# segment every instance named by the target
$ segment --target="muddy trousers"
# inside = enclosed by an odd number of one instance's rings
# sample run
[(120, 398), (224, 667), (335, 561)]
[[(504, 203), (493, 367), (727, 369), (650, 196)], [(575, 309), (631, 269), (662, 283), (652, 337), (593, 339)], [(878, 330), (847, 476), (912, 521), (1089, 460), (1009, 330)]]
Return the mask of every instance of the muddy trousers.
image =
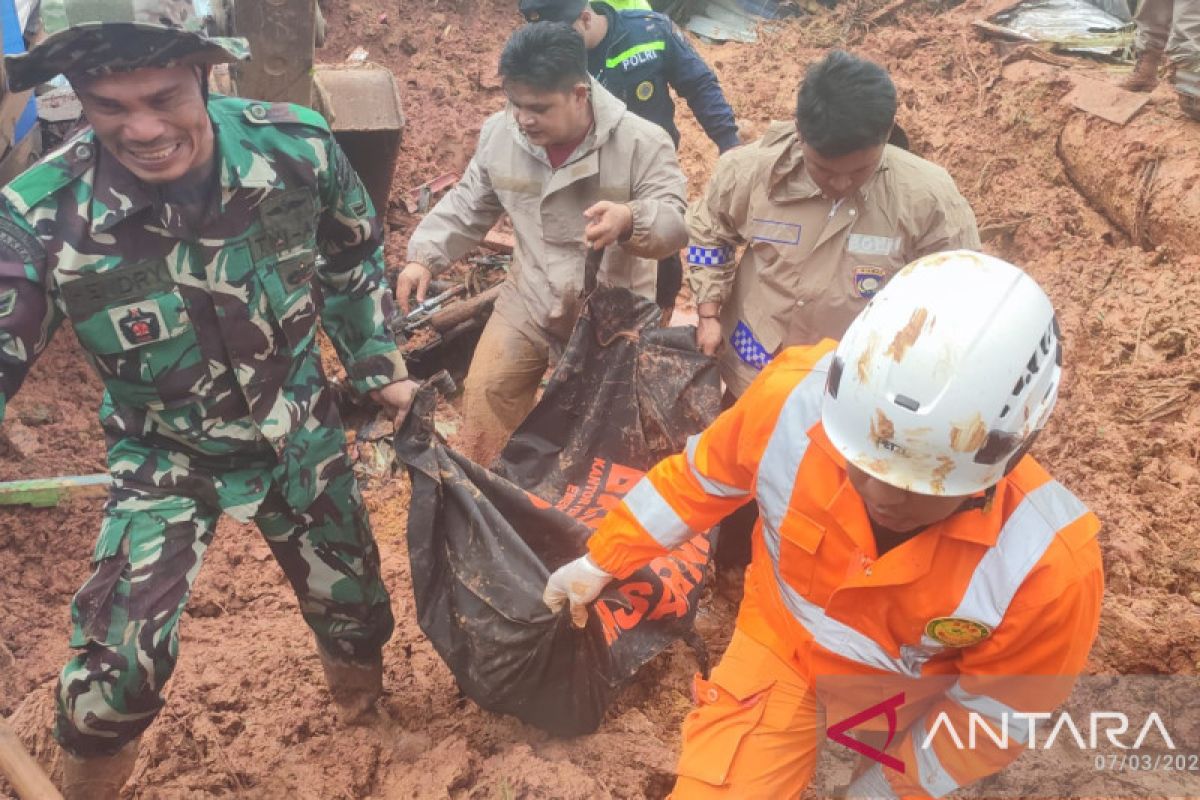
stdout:
[(1184, 68), (1193, 71), (1200, 71), (1200, 0), (1142, 0), (1135, 16), (1137, 27), (1137, 46), (1139, 50), (1166, 50), (1170, 58)]
[[(221, 513), (220, 507), (189, 497), (154, 494), (119, 483), (112, 489), (94, 556), (94, 572), (72, 601), (72, 645), (80, 652), (63, 667), (57, 691), (56, 738), (66, 751), (82, 757), (111, 754), (146, 730), (163, 706), (162, 691), (176, 664), (179, 642), (179, 621)], [(393, 621), (388, 594), (380, 578), (379, 554), (371, 533), (367, 512), (348, 462), (303, 514), (292, 510), (273, 486), (253, 518), (298, 597), (301, 613), (323, 648), (348, 660), (366, 660), (376, 655), (392, 633)]]
[(464, 382), (462, 443), (464, 455), (480, 465), (489, 466), (534, 406), (538, 387), (550, 361), (550, 345), (536, 333), (531, 332), (532, 324), (518, 325), (498, 313), (493, 313), (487, 322), (475, 351)]

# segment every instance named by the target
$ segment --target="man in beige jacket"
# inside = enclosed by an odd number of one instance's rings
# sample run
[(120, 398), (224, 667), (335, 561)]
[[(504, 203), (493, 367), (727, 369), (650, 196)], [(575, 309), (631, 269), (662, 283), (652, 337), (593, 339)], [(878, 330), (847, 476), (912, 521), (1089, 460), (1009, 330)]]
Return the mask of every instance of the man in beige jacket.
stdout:
[(511, 270), (479, 342), (464, 385), (464, 453), (478, 463), (489, 464), (532, 407), (538, 385), (552, 356), (564, 347), (580, 311), (587, 248), (604, 251), (598, 277), (601, 284), (624, 287), (653, 300), (657, 261), (687, 244), (684, 217), (686, 183), (669, 136), (657, 126), (638, 117), (587, 74), (584, 41), (568, 24), (538, 21), (518, 29), (506, 44), (499, 65), (510, 106), (485, 121), (473, 159), (462, 179), (421, 222), (410, 239), (407, 264), (397, 280), (398, 303), (407, 311), (410, 291), (423, 301), (430, 278), (475, 247), (503, 212), (511, 216), (516, 243)]
[(980, 245), (974, 214), (944, 169), (889, 144), (896, 109), (895, 88), (883, 67), (838, 50), (809, 68), (799, 93), (796, 122), (773, 123), (760, 140), (722, 155), (701, 201), (689, 208), (687, 281), (699, 306), (698, 344), (707, 354), (719, 354), (722, 376), (732, 397), (740, 396), (762, 368), (784, 346), (815, 344), (825, 337), (839, 339), (858, 312), (899, 268), (923, 255), (951, 249), (978, 249)]

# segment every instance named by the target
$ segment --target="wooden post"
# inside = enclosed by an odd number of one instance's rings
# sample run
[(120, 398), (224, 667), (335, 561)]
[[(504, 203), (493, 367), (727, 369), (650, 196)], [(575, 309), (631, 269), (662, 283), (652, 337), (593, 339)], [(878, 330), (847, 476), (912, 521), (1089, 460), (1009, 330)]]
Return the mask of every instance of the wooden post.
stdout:
[(277, 102), (288, 102), (312, 106), (312, 74), (314, 58), (316, 27), (316, 0), (253, 0), (249, 2), (237, 2), (234, 7), (234, 35), (246, 38), (251, 46), (252, 60), (234, 65), (232, 69), (238, 95), (246, 98)]
[(28, 753), (6, 720), (0, 717), (0, 770), (10, 782), (21, 800), (62, 800), (62, 795), (49, 779), (39, 765)]

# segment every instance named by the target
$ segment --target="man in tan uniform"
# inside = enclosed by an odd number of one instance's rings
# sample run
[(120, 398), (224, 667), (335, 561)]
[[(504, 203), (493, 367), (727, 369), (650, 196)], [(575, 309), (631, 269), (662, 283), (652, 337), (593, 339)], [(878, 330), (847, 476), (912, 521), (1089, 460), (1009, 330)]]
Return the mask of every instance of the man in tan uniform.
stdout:
[(660, 127), (637, 116), (587, 74), (584, 40), (567, 23), (537, 22), (516, 30), (503, 51), (499, 65), (510, 107), (486, 120), (473, 158), (463, 178), (422, 221), (409, 241), (408, 264), (397, 279), (397, 301), (407, 309), (410, 290), (422, 301), (431, 275), (442, 271), (476, 245), (504, 211), (511, 216), (516, 242), (512, 267), (474, 355), (464, 386), (464, 453), (478, 463), (489, 464), (532, 407), (538, 385), (551, 357), (564, 347), (579, 313), (587, 249), (605, 250), (598, 277), (601, 283), (628, 288), (653, 300), (658, 260), (686, 245), (684, 217), (686, 182), (676, 159), (672, 140)]
[(784, 347), (817, 343), (824, 338), (840, 339), (850, 322), (896, 271), (922, 255), (950, 249), (979, 249), (980, 243), (973, 213), (944, 169), (887, 143), (894, 124), (895, 88), (883, 67), (839, 50), (809, 68), (799, 93), (796, 122), (773, 123), (760, 140), (722, 155), (702, 200), (688, 209), (688, 282), (699, 307), (698, 343), (707, 354), (719, 353), (722, 376), (732, 396), (740, 396), (763, 367)]

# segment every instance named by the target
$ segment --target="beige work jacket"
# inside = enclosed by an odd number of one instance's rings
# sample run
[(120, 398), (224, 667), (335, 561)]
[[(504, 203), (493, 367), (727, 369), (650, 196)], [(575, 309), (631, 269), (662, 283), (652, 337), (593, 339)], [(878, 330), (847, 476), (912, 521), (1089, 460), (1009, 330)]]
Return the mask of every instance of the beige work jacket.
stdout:
[(697, 302), (720, 301), (723, 335), (722, 374), (736, 395), (742, 393), (755, 373), (782, 347), (817, 343), (824, 338), (840, 339), (852, 319), (894, 273), (918, 256), (949, 249), (981, 247), (974, 215), (946, 170), (898, 148), (887, 145), (878, 170), (859, 192), (838, 204), (824, 197), (803, 166), (801, 145), (793, 122), (772, 123), (761, 140), (722, 155), (702, 199), (687, 210), (689, 242), (687, 280)]
[(562, 166), (552, 169), (543, 147), (531, 145), (518, 128), (511, 108), (494, 114), (484, 123), (475, 153), (462, 179), (420, 223), (410, 240), (407, 257), (438, 273), (475, 247), (503, 212), (511, 216), (516, 242), (511, 271), (498, 299), (495, 309), (513, 324), (558, 342), (565, 343), (577, 318), (584, 271), (584, 210), (601, 199), (628, 204), (633, 210), (633, 232), (628, 240), (607, 250), (598, 275), (600, 283), (628, 288), (648, 298), (654, 298), (657, 260), (680, 250), (688, 240), (684, 220), (687, 181), (679, 168), (672, 141), (661, 128), (630, 113), (620, 101), (592, 79), (591, 94), (595, 123), (592, 131)]

